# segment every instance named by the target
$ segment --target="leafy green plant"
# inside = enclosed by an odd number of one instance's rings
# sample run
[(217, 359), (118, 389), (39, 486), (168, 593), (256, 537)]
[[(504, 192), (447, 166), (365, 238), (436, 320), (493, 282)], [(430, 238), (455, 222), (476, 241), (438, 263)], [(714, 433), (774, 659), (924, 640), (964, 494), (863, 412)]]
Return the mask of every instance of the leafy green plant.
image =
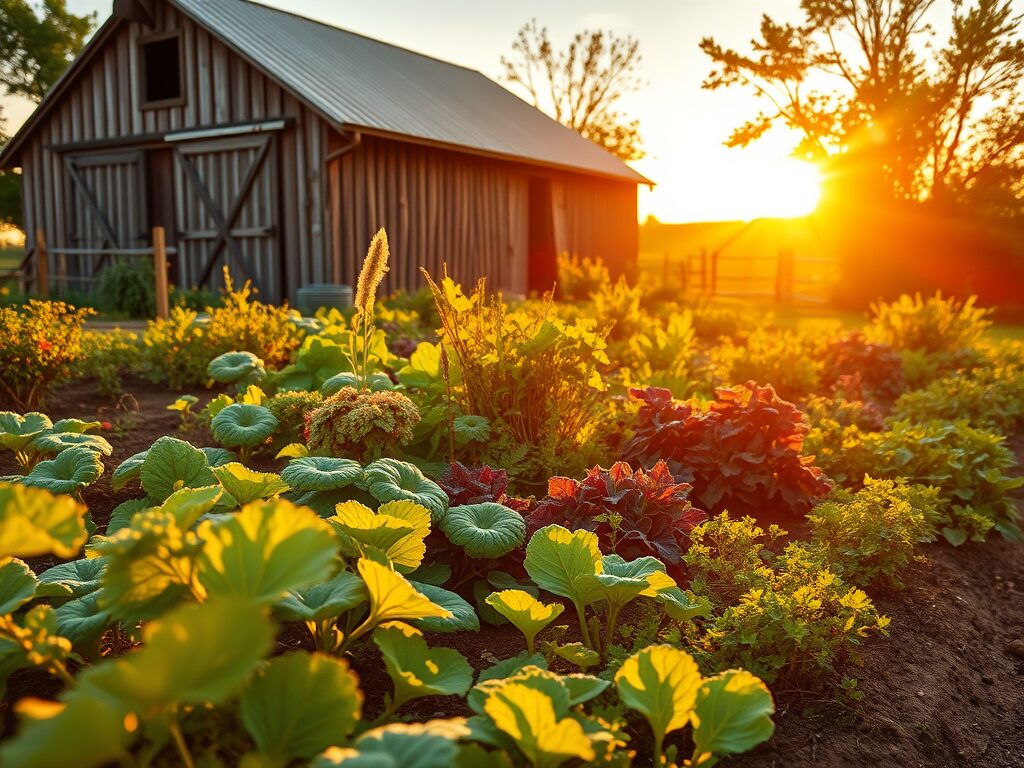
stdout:
[(558, 617), (565, 607), (557, 603), (545, 604), (529, 593), (519, 589), (510, 589), (492, 593), (486, 599), (486, 603), (509, 621), (524, 635), (527, 645), (527, 654), (534, 654), (534, 643), (536, 635)]
[(941, 515), (940, 510), (943, 505), (938, 488), (920, 485), (911, 485), (902, 480), (875, 480), (865, 476), (863, 488), (855, 493), (842, 490), (835, 492), (831, 498), (814, 508), (808, 516), (813, 545), (830, 569), (849, 583), (866, 587), (878, 581), (901, 586), (900, 574), (915, 560), (918, 545), (935, 540), (935, 522)]
[(119, 260), (105, 267), (100, 273), (98, 288), (99, 301), (104, 311), (134, 318), (152, 318), (156, 310), (154, 269), (151, 260)]
[(277, 420), (269, 409), (260, 405), (240, 403), (234, 403), (217, 412), (210, 423), (214, 438), (223, 446), (238, 449), (240, 456), (244, 462), (257, 450), (269, 440), (279, 426)]
[(611, 282), (608, 268), (600, 258), (580, 257), (580, 255), (564, 253), (558, 254), (556, 262), (557, 276), (557, 288), (559, 297), (571, 301), (582, 301), (586, 300), (603, 286)]
[(385, 556), (397, 570), (404, 574), (412, 573), (422, 562), (426, 549), (424, 541), (430, 530), (431, 515), (425, 507), (408, 500), (384, 502), (376, 511), (356, 501), (347, 501), (337, 505), (335, 515), (329, 519), (341, 539), (343, 554), (352, 557), (372, 556), (375, 552)]
[(643, 713), (654, 734), (654, 758), (657, 765), (668, 765), (663, 749), (665, 735), (693, 723), (694, 752), (687, 765), (708, 767), (717, 763), (720, 756), (745, 752), (771, 737), (774, 727), (771, 717), (775, 710), (771, 694), (760, 679), (743, 670), (731, 670), (710, 678), (702, 678), (694, 659), (686, 652), (667, 645), (654, 645), (628, 658), (614, 678), (624, 704)]
[(912, 297), (905, 294), (890, 303), (880, 302), (871, 305), (872, 315), (869, 336), (901, 350), (910, 350), (932, 353), (954, 352), (975, 346), (991, 323), (991, 310), (977, 307), (974, 295), (963, 301), (937, 293), (925, 300), (919, 293)]
[(1024, 366), (978, 367), (967, 374), (962, 372), (934, 380), (925, 388), (904, 393), (893, 405), (893, 418), (916, 423), (939, 420), (948, 421), (966, 420), (972, 427), (1011, 435), (1024, 417)]
[(62, 302), (30, 300), (26, 305), (0, 307), (0, 407), (29, 412), (43, 404), (57, 386), (70, 380), (76, 368), (86, 358), (82, 343), (82, 324), (93, 312), (88, 309), (76, 309)]
[(462, 547), (469, 558), (488, 559), (497, 559), (522, 546), (525, 538), (526, 524), (521, 514), (496, 502), (481, 503), (450, 507), (441, 522), (440, 527), (452, 543)]
[(448, 509), (448, 497), (436, 483), (426, 477), (414, 465), (391, 458), (381, 458), (366, 466), (360, 485), (376, 500), (382, 502), (401, 500), (412, 501), (430, 510), (432, 521), (438, 523), (443, 519)]
[(726, 338), (708, 353), (713, 384), (717, 387), (726, 387), (751, 381), (770, 383), (781, 399), (798, 401), (817, 391), (823, 368), (819, 339), (815, 336), (787, 331), (772, 331), (758, 327), (740, 344)]
[(324, 398), (318, 391), (309, 392), (301, 390), (280, 392), (266, 400), (263, 404), (278, 421), (278, 428), (274, 438), (275, 444), (282, 446), (303, 441), (306, 421), (306, 416), (322, 404)]
[[(488, 296), (482, 282), (469, 297), (447, 276), (439, 284), (426, 274), (442, 325), (442, 343), (451, 362), (452, 393), (462, 412), (485, 417), (494, 435), (493, 444), (481, 459), (493, 466), (504, 466), (520, 480), (536, 484), (561, 468), (573, 475), (580, 460), (586, 461), (604, 386), (597, 366), (608, 363), (603, 339), (586, 321), (568, 325), (553, 317), (548, 299), (534, 309), (510, 311), (500, 297)], [(501, 448), (517, 458), (515, 462), (496, 460), (490, 456)]]
[(143, 337), (142, 362), (151, 378), (166, 382), (173, 388), (202, 385), (208, 380), (207, 367), (212, 360), (225, 353), (235, 351), (250, 352), (261, 360), (267, 368), (274, 370), (284, 367), (301, 343), (304, 333), (294, 321), (294, 313), (285, 306), (277, 307), (253, 300), (253, 287), (248, 282), (237, 291), (225, 269), (225, 287), (221, 306), (208, 306), (202, 318), (197, 311), (174, 306), (168, 318), (150, 321)]
[(207, 375), (214, 381), (224, 384), (236, 384), (241, 392), (251, 384), (257, 384), (265, 378), (266, 374), (263, 361), (253, 353), (245, 351), (230, 351), (222, 354), (211, 360), (207, 367)]
[(347, 387), (325, 399), (321, 405), (307, 414), (305, 437), (311, 452), (354, 459), (365, 462), (396, 454), (400, 446), (413, 439), (412, 429), (419, 420), (419, 414), (414, 404), (402, 393), (391, 391), (374, 392)]

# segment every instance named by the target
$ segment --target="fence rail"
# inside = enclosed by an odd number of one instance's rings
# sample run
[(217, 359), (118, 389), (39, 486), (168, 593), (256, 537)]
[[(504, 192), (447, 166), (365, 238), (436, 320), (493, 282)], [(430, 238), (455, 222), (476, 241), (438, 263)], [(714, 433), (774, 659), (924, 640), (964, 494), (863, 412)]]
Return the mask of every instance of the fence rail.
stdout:
[[(48, 246), (45, 231), (36, 229), (34, 246), (26, 254), (17, 272), (26, 293), (29, 285), (28, 266), (32, 267), (32, 283), (37, 294), (49, 299), (51, 283), (58, 282), (96, 283), (99, 279), (96, 274), (89, 276), (67, 274), (65, 259), (69, 257), (150, 257), (154, 263), (156, 316), (163, 319), (169, 316), (169, 303), (168, 256), (176, 255), (176, 249), (167, 247), (164, 227), (154, 227), (151, 231), (151, 246), (138, 248), (88, 248), (54, 247)], [(50, 256), (62, 257), (57, 274), (51, 274)]]

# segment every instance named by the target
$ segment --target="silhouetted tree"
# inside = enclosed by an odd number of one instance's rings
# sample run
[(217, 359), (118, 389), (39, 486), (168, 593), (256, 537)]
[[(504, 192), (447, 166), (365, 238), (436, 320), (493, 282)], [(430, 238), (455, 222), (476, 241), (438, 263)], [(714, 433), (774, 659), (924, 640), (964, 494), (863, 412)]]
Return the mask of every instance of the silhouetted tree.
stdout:
[(638, 73), (641, 57), (638, 41), (631, 37), (617, 37), (610, 31), (584, 31), (575, 35), (565, 51), (556, 51), (549, 40), (547, 27), (539, 28), (535, 19), (520, 28), (512, 47), (511, 57), (501, 57), (505, 80), (523, 89), (536, 107), (546, 110), (559, 122), (625, 160), (635, 160), (644, 156), (639, 135), (639, 121), (626, 118), (614, 107), (623, 95), (639, 90), (644, 84)]
[(26, 0), (0, 0), (0, 82), (9, 94), (22, 95), (38, 103), (81, 49), (95, 25), (95, 13), (79, 16), (68, 11), (65, 0), (45, 0), (40, 4), (31, 3)]
[(798, 130), (802, 136), (795, 154), (810, 159), (830, 161), (842, 193), (870, 198), (884, 191), (904, 200), (966, 203), (1000, 216), (1021, 214), (1024, 195), (1024, 44), (1019, 37), (1020, 16), (1014, 14), (1010, 0), (978, 0), (973, 4), (950, 0), (951, 32), (946, 42), (939, 41), (927, 18), (938, 9), (938, 0), (801, 0), (802, 24), (781, 24), (764, 14), (759, 35), (746, 54), (722, 46), (709, 36), (700, 45), (715, 64), (703, 86), (710, 90), (737, 85), (751, 89), (768, 106), (738, 128), (726, 140), (730, 146), (746, 146), (780, 123)]

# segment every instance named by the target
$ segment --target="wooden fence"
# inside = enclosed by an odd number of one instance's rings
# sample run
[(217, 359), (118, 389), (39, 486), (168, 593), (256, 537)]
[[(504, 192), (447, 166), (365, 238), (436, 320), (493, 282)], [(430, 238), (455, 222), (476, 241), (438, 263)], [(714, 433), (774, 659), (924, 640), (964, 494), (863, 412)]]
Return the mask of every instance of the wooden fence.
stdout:
[[(52, 284), (64, 284), (71, 282), (93, 284), (99, 281), (99, 270), (108, 258), (151, 258), (154, 267), (156, 316), (163, 319), (169, 316), (169, 302), (168, 257), (176, 255), (176, 250), (166, 246), (166, 234), (163, 227), (154, 227), (151, 232), (151, 246), (138, 248), (70, 248), (49, 245), (44, 230), (36, 230), (34, 246), (27, 251), (19, 269), (6, 277), (17, 277), (25, 294), (31, 291), (43, 298), (50, 298)], [(93, 259), (98, 256), (100, 260), (92, 275), (70, 274), (68, 267), (68, 259)], [(56, 270), (51, 263), (51, 258), (56, 262)]]

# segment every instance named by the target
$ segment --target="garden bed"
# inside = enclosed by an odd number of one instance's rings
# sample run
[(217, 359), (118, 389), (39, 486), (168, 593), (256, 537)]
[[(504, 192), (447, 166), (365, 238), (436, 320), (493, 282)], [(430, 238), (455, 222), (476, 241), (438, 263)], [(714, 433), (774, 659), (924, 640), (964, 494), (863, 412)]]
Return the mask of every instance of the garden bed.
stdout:
[[(739, 767), (770, 766), (962, 766), (1017, 767), (1024, 761), (1024, 734), (1015, 715), (1024, 708), (1024, 567), (1021, 546), (996, 538), (984, 543), (970, 543), (955, 549), (942, 543), (926, 549), (927, 562), (917, 564), (905, 575), (906, 589), (871, 593), (879, 611), (892, 617), (889, 638), (873, 638), (863, 647), (863, 667), (847, 671), (858, 680), (863, 699), (840, 704), (834, 695), (772, 687), (777, 709), (775, 735), (751, 753), (731, 759), (727, 764)], [(53, 418), (93, 418), (111, 423), (113, 454), (105, 459), (106, 473), (82, 494), (97, 525), (102, 527), (114, 506), (134, 495), (131, 490), (113, 491), (109, 482), (114, 468), (130, 455), (148, 448), (157, 438), (170, 433), (199, 445), (214, 444), (206, 427), (179, 432), (180, 415), (165, 408), (178, 394), (163, 386), (132, 378), (125, 380), (125, 396), (115, 400), (98, 394), (90, 381), (78, 382), (57, 392), (48, 411)], [(430, 644), (457, 648), (478, 671), (521, 651), (522, 638), (510, 628), (482, 625), (481, 632), (430, 636)], [(366, 712), (377, 712), (391, 684), (371, 643), (352, 659), (366, 697)], [(53, 697), (62, 686), (42, 672), (23, 670), (12, 675), (4, 705), (5, 726), (14, 727), (9, 704), (23, 696)], [(402, 710), (404, 718), (420, 720), (471, 714), (461, 697), (417, 699)], [(277, 638), (277, 652), (300, 647), (312, 650), (308, 632), (300, 625), (286, 625)], [(8, 454), (0, 458), (0, 475), (14, 470)], [(36, 572), (57, 561), (32, 560)], [(1017, 442), (1017, 459), (1024, 459), (1024, 446)], [(650, 745), (632, 744), (643, 753)], [(200, 406), (212, 393), (201, 394)]]

